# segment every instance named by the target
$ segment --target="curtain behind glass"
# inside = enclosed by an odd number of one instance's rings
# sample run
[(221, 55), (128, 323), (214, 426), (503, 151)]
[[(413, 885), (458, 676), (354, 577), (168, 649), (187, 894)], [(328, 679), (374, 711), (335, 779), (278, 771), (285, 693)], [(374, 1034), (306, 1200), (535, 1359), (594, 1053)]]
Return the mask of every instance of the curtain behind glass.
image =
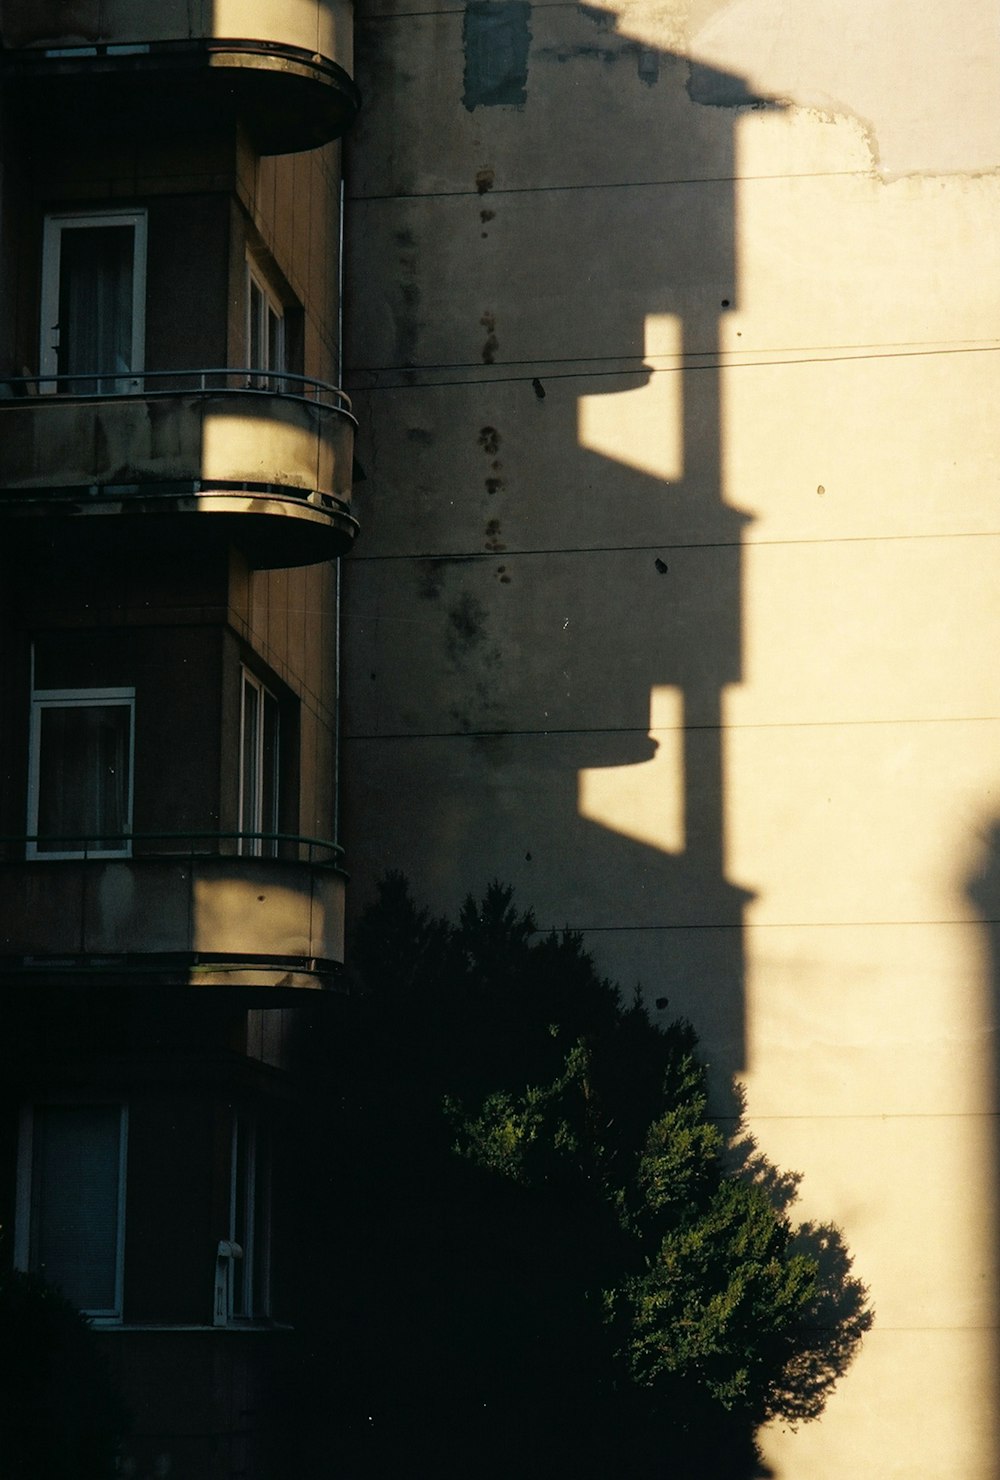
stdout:
[(132, 225), (63, 228), (60, 248), (58, 372), (60, 376), (82, 376), (64, 387), (74, 393), (126, 390), (124, 378), (133, 368), (133, 269), (135, 229)]
[(242, 693), (241, 810), (241, 826), (240, 853), (258, 856), (260, 852), (260, 840), (252, 835), (261, 831), (261, 784), (260, 761), (261, 727), (261, 690), (249, 682), (244, 674)]
[(119, 1221), (121, 1110), (119, 1106), (37, 1106), (33, 1119), (31, 1194), (30, 1263), (32, 1270), (57, 1287), (82, 1311), (114, 1313), (117, 1305), (117, 1252)]
[(38, 771), (38, 850), (52, 852), (83, 851), (84, 847), (120, 850), (126, 846), (122, 838), (128, 831), (130, 705), (96, 704), (83, 706), (61, 705), (41, 708)]
[[(263, 696), (263, 725), (261, 767), (261, 790), (260, 827), (263, 832), (275, 834), (279, 831), (279, 745), (280, 711), (276, 698), (265, 690)], [(264, 839), (261, 852), (268, 857), (277, 857), (278, 846), (276, 839)]]

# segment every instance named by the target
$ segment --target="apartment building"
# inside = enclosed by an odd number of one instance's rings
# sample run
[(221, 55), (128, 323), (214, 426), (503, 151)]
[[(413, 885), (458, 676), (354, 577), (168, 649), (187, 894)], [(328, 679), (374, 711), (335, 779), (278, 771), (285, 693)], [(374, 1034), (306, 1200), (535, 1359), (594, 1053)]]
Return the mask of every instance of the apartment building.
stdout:
[(316, 1011), (338, 999), (345, 912), (338, 779), (357, 910), (388, 866), (405, 870), (419, 898), (452, 915), (467, 891), (500, 876), (544, 926), (580, 928), (603, 969), (661, 1013), (693, 1019), (721, 1093), (735, 1075), (764, 1152), (801, 1175), (799, 1216), (841, 1224), (878, 1320), (820, 1423), (763, 1438), (775, 1479), (995, 1480), (1000, 1460), (997, 1315), (998, 647), (996, 446), (1000, 36), (987, 0), (792, 7), (768, 0), (361, 2), (357, 76), (366, 100), (347, 153), (346, 371), (340, 375), (341, 143), (356, 111), (350, 11), (337, 0), (3, 0), (0, 16), (0, 972), (4, 993), (0, 1208), (6, 1258), (57, 1281), (90, 1316), (134, 1412), (127, 1466), (206, 1480), (265, 1479), (289, 1464), (298, 1314), (315, 1288), (307, 1193), (325, 1174), (304, 1137), (300, 1072)]
[(347, 382), (359, 420), (357, 508), (366, 535), (345, 565), (344, 799), (355, 909), (388, 865), (404, 870), (420, 900), (454, 917), (465, 895), (500, 877), (545, 928), (573, 927), (627, 994), (640, 982), (653, 1012), (693, 1020), (721, 1091), (735, 1074), (764, 1152), (801, 1176), (799, 1217), (839, 1223), (875, 1305), (876, 1325), (819, 1423), (764, 1436), (769, 1474), (813, 1480), (995, 1480), (997, 1473), (997, 1118), (998, 464), (996, 448), (1000, 39), (995, 6), (984, 2), (791, 5), (774, 0), (474, 0), (458, 5), (359, 0), (356, 57), (365, 106), (348, 144)]
[(4, 1022), (0, 1178), (4, 1257), (58, 1285), (91, 1318), (132, 1414), (125, 1472), (217, 1480), (274, 1475), (274, 1446), (286, 1446), (295, 1316), (309, 1285), (303, 1190), (302, 1131), (297, 1052), (315, 1002), (336, 992), (343, 961), (344, 881), (337, 827), (338, 559), (352, 544), (351, 477), (355, 423), (340, 381), (340, 137), (357, 111), (347, 0), (275, 5), (254, 0), (4, 1), (0, 19), (0, 963)]

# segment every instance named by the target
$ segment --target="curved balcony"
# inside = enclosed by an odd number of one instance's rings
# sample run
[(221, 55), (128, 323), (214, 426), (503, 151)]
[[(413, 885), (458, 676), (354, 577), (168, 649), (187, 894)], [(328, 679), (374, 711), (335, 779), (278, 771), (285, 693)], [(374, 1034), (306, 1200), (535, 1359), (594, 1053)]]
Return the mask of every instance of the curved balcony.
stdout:
[[(281, 835), (154, 835), (107, 840), (45, 838), (44, 845), (79, 848), (78, 856), (0, 861), (0, 979), (60, 980), (127, 979), (171, 985), (253, 986), (272, 989), (325, 987), (334, 983), (343, 961), (345, 876), (337, 863), (341, 850), (331, 842)], [(280, 856), (250, 856), (220, 851), (227, 846), (269, 850)], [(25, 845), (42, 839), (4, 839), (23, 853)], [(107, 856), (131, 849), (133, 857)]]
[(302, 565), (333, 558), (348, 549), (357, 528), (350, 507), (355, 422), (346, 396), (335, 387), (290, 374), (242, 370), (209, 370), (185, 372), (146, 372), (127, 376), (17, 379), (0, 385), (0, 516), (42, 520), (47, 534), (52, 520), (75, 521), (74, 537), (128, 519), (129, 542), (141, 542), (145, 534), (162, 549), (173, 533), (185, 540), (213, 533), (242, 547), (249, 562), (259, 568)]
[(73, 0), (4, 0), (0, 16), (0, 64), (9, 83), (23, 82), (25, 103), (38, 103), (38, 119), (43, 122), (56, 88), (65, 118), (76, 117), (93, 126), (127, 116), (131, 126), (156, 117), (169, 97), (171, 119), (198, 128), (239, 115), (251, 130), (262, 153), (284, 153), (316, 147), (344, 133), (358, 109), (358, 94), (351, 77), (353, 41), (351, 0), (298, 0), (293, 4), (264, 0)]

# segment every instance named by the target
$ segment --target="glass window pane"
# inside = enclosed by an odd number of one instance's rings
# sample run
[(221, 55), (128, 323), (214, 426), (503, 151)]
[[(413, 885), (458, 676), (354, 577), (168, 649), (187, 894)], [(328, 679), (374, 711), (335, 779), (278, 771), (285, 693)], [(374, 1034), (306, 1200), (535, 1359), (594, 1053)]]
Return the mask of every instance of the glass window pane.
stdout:
[(262, 323), (264, 308), (264, 299), (260, 288), (251, 275), (249, 282), (249, 364), (250, 368), (263, 368), (264, 364), (263, 356), (264, 350)]
[(38, 794), (37, 832), (43, 840), (38, 845), (39, 851), (66, 851), (86, 847), (122, 848), (129, 826), (129, 766), (131, 706), (123, 704), (66, 705), (42, 706), (39, 713)]
[(251, 1144), (246, 1125), (238, 1117), (234, 1126), (234, 1143), (232, 1177), (233, 1220), (231, 1237), (242, 1249), (242, 1260), (238, 1262), (233, 1272), (233, 1301), (232, 1310), (235, 1317), (248, 1315), (246, 1282), (248, 1267), (252, 1259), (252, 1252), (250, 1248), (252, 1204), (252, 1163), (250, 1158)]
[[(249, 681), (244, 674), (241, 767), (241, 830), (243, 834), (260, 833), (260, 778), (261, 690)], [(245, 836), (241, 841), (241, 851), (252, 854), (259, 852), (259, 839)]]
[(30, 1259), (31, 1269), (59, 1288), (82, 1311), (115, 1313), (117, 1304), (117, 1267), (120, 1183), (121, 1108), (117, 1106), (39, 1106), (33, 1115)]
[(282, 347), (282, 322), (280, 316), (269, 303), (267, 310), (268, 342), (268, 352), (267, 367), (272, 370), (284, 369)]
[(250, 1271), (252, 1308), (253, 1315), (259, 1318), (270, 1314), (270, 1228), (271, 1174), (270, 1137), (264, 1128), (257, 1127), (254, 1215), (253, 1264)]
[[(274, 834), (279, 831), (279, 705), (273, 695), (264, 690), (264, 719), (261, 772), (262, 782), (261, 831)], [(264, 851), (267, 856), (276, 856), (277, 842), (273, 839), (264, 843)]]
[(244, 672), (242, 680), (242, 713), (240, 807), (241, 852), (257, 856), (277, 856), (278, 846), (273, 836), (278, 832), (280, 819), (280, 706), (275, 696)]
[(239, 1318), (259, 1318), (267, 1315), (269, 1307), (270, 1257), (269, 1252), (271, 1163), (270, 1136), (251, 1115), (237, 1114), (233, 1124), (230, 1239), (240, 1246), (243, 1255), (232, 1268), (232, 1316)]
[(133, 370), (133, 280), (135, 227), (131, 225), (64, 228), (61, 234), (59, 269), (59, 343), (57, 361), (59, 375), (88, 376), (67, 388), (80, 392), (116, 389), (116, 379)]

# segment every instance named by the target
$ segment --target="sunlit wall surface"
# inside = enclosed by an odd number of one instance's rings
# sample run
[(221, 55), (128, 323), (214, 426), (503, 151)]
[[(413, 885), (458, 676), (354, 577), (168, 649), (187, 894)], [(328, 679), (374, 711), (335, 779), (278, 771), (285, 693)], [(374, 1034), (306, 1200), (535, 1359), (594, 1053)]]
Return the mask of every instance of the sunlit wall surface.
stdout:
[(694, 1018), (719, 1082), (736, 1073), (765, 1151), (803, 1174), (801, 1216), (839, 1220), (877, 1308), (876, 1326), (819, 1424), (765, 1438), (776, 1477), (991, 1480), (997, 1474), (995, 921), (1000, 914), (1000, 732), (997, 405), (1000, 21), (987, 3), (787, 6), (767, 0), (578, 6), (501, 3), (431, 12), (415, 0), (367, 0), (359, 9), (358, 72), (369, 103), (352, 147), (350, 363), (366, 480), (356, 491), (366, 539), (348, 564), (346, 791), (356, 905), (385, 867), (402, 867), (434, 907), (453, 912), (468, 889), (506, 877), (544, 925), (580, 927), (606, 971)]

